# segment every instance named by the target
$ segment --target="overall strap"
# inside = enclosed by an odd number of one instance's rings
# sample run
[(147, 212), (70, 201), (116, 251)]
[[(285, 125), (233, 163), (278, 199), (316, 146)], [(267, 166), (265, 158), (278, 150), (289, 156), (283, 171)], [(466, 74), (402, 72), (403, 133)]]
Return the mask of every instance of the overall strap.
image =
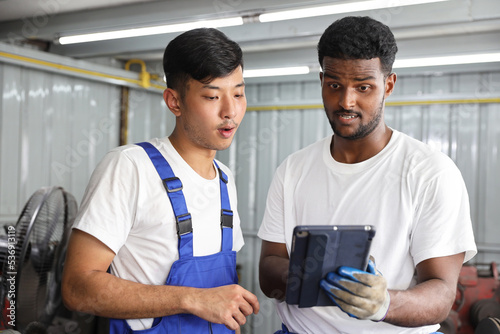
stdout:
[(187, 209), (186, 202), (182, 190), (183, 188), (181, 180), (175, 176), (170, 166), (167, 161), (157, 149), (149, 142), (136, 143), (144, 149), (148, 155), (162, 180), (173, 209), (176, 220), (177, 231), (179, 239), (178, 249), (180, 258), (188, 256), (193, 258), (193, 233), (191, 216)]
[(228, 179), (227, 175), (220, 169), (216, 161), (214, 159), (214, 163), (217, 168), (219, 173), (220, 183), (221, 209), (221, 220), (222, 238), (222, 242), (221, 251), (232, 251), (233, 245), (233, 212), (231, 209), (227, 187)]

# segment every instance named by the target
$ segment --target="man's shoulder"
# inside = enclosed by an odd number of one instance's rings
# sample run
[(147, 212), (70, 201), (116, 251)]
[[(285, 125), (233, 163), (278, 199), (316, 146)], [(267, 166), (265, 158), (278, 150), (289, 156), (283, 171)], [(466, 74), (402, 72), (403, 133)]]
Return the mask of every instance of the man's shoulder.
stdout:
[[(125, 158), (125, 157), (131, 160), (143, 160), (146, 156), (145, 154), (146, 152), (144, 148), (140, 146), (138, 141), (138, 143), (133, 143), (120, 146), (111, 149), (107, 154), (108, 155), (114, 157), (118, 157)], [(166, 149), (162, 139), (155, 138), (144, 142), (150, 144), (159, 151), (162, 155), (167, 156), (171, 153)]]
[(432, 170), (441, 170), (451, 168), (456, 168), (456, 165), (450, 157), (440, 150), (439, 146), (428, 143), (425, 143), (408, 135), (403, 133), (399, 133), (397, 145), (400, 151), (398, 154), (402, 154), (407, 162), (414, 166), (417, 169), (422, 168)]
[(131, 144), (115, 147), (109, 150), (99, 164), (102, 166), (106, 166), (111, 165), (115, 167), (125, 165), (136, 165), (138, 159), (143, 153), (141, 152), (142, 148), (136, 145)]

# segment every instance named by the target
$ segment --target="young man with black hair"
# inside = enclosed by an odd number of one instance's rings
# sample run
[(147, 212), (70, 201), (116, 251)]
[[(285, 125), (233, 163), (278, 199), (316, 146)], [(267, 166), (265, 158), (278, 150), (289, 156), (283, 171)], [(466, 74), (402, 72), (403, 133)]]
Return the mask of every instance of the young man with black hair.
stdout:
[(216, 151), (228, 148), (246, 110), (244, 90), (242, 51), (238, 45), (216, 29), (196, 29), (182, 34), (170, 42), (164, 53), (164, 67), (168, 86), (163, 96), (168, 107), (176, 117), (175, 128), (170, 136), (141, 143), (119, 147), (109, 152), (100, 163), (92, 175), (71, 234), (63, 276), (63, 298), (69, 309), (110, 318), (110, 334), (133, 333), (145, 330), (149, 333), (232, 333), (246, 322), (246, 317), (259, 311), (259, 303), (255, 295), (237, 285), (236, 264), (236, 253), (244, 244), (237, 209), (235, 182), (228, 168), (214, 159)]
[[(319, 61), (322, 68), (320, 76), (324, 108), (334, 134), (289, 156), (278, 168), (269, 191), (266, 210), (258, 236), (263, 239), (259, 274), (262, 291), (269, 297), (275, 299), (277, 310), (284, 324), (281, 333), (399, 333), (429, 333), (439, 329), (438, 324), (446, 318), (455, 298), (458, 275), (463, 262), (472, 258), (477, 252), (471, 223), (467, 191), (459, 170), (446, 155), (387, 126), (384, 121), (385, 100), (394, 90), (397, 75), (391, 72), (398, 46), (388, 26), (368, 17), (346, 17), (335, 22), (325, 30), (318, 44)], [(284, 301), (293, 227), (299, 225), (375, 225), (376, 234), (370, 251), (376, 262), (370, 262), (367, 271), (358, 271), (353, 268), (345, 267), (327, 275), (320, 283), (321, 289), (332, 301), (333, 307), (299, 308)]]

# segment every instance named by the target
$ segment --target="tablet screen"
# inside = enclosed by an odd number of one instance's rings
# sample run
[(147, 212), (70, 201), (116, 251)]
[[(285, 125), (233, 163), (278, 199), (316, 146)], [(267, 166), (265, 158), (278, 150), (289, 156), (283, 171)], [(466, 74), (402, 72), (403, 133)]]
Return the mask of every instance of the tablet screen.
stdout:
[(328, 272), (335, 271), (341, 266), (348, 266), (358, 269), (365, 270), (368, 263), (371, 242), (375, 234), (375, 228), (370, 225), (310, 225), (308, 226), (296, 226), (293, 233), (292, 248), (290, 259), (286, 293), (286, 303), (291, 304), (296, 304), (300, 307), (329, 306), (334, 305), (320, 287), (320, 282)]

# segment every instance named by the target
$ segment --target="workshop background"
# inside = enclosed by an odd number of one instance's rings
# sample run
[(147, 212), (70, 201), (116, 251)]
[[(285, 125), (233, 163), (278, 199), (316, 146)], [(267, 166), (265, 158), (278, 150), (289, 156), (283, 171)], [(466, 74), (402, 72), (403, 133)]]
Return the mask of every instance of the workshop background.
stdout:
[[(451, 157), (461, 170), (469, 192), (473, 225), (479, 253), (464, 269), (457, 290), (457, 302), (442, 330), (448, 333), (473, 333), (481, 320), (498, 315), (500, 297), (497, 265), (500, 259), (500, 0), (448, 0), (409, 5), (415, 0), (356, 2), (352, 1), (242, 0), (106, 0), (39, 0), (35, 1), (1, 0), (0, 8), (0, 224), (6, 227), (0, 232), (2, 327), (8, 328), (10, 291), (17, 297), (16, 330), (25, 333), (36, 325), (45, 326), (50, 333), (102, 333), (103, 320), (84, 314), (70, 313), (62, 307), (57, 289), (63, 264), (67, 231), (94, 168), (107, 151), (116, 146), (169, 135), (173, 127), (174, 118), (161, 99), (164, 86), (161, 59), (165, 47), (179, 32), (161, 33), (158, 27), (154, 35), (69, 44), (58, 38), (76, 34), (226, 18), (241, 17), (239, 25), (219, 28), (240, 44), (244, 52), (248, 111), (231, 147), (216, 156), (231, 168), (236, 178), (239, 198), (238, 206), (246, 244), (237, 257), (241, 284), (259, 296), (261, 312), (249, 318), (242, 333), (272, 333), (282, 326), (272, 304), (260, 291), (257, 271), (260, 248), (257, 232), (263, 215), (268, 188), (276, 168), (287, 155), (330, 134), (331, 130), (322, 108), (316, 45), (324, 29), (335, 20), (347, 15), (368, 15), (385, 23), (393, 30), (399, 46), (395, 71), (398, 75), (395, 91), (387, 101), (386, 120), (390, 126), (437, 148)], [(266, 22), (262, 14), (301, 8), (339, 4), (330, 15), (324, 8), (320, 16)], [(10, 237), (16, 239), (17, 280), (12, 286), (6, 265), (11, 243)], [(251, 77), (251, 70), (284, 68), (286, 73)], [(396, 7), (368, 7), (374, 3), (390, 3)]]

